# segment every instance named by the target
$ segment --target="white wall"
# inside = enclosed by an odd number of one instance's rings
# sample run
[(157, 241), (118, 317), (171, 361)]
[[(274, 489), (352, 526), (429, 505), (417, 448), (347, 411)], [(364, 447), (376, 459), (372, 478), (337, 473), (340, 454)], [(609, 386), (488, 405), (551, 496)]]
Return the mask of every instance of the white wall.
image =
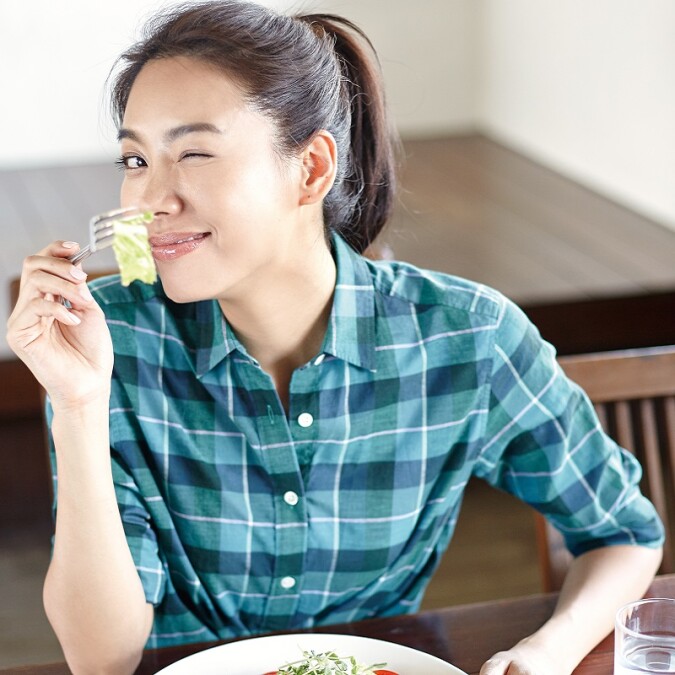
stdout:
[[(114, 134), (105, 106), (103, 84), (117, 55), (132, 42), (138, 26), (155, 8), (173, 3), (160, 0), (118, 0), (100, 3), (89, 0), (72, 0), (68, 2), (1, 0), (0, 5), (0, 134), (0, 168), (81, 163), (115, 155)], [(264, 0), (268, 6), (319, 9), (345, 14), (366, 30), (380, 53), (394, 116), (402, 131), (416, 135), (440, 133), (469, 128), (473, 123), (471, 40), (475, 10), (472, 0), (428, 0), (414, 5), (406, 0)]]
[(71, 0), (67, 2), (2, 0), (0, 11), (0, 87), (3, 96), (0, 111), (0, 126), (3, 136), (0, 145), (0, 167), (72, 164), (108, 156), (113, 133), (102, 110), (103, 83), (116, 56), (131, 40), (143, 3), (128, 0), (100, 3), (87, 0)]
[(477, 38), (478, 70), (477, 123), (492, 135), (561, 172), (654, 219), (675, 228), (675, 1), (665, 0), (483, 0)]
[[(346, 16), (364, 29), (377, 49), (383, 68), (389, 103), (399, 129), (403, 135), (421, 137), (475, 129), (474, 44), (478, 3), (472, 0), (313, 0), (302, 5)], [(300, 4), (291, 0), (267, 0), (267, 4), (296, 7)]]

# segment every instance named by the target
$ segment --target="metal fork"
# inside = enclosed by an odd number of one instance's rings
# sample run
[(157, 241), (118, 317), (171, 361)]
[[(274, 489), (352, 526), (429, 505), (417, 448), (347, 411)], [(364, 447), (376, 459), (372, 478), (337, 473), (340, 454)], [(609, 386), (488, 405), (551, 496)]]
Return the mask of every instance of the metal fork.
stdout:
[(123, 220), (130, 217), (135, 217), (144, 213), (135, 207), (129, 207), (116, 209), (96, 215), (90, 219), (88, 228), (89, 232), (89, 243), (73, 255), (68, 258), (71, 263), (76, 264), (84, 260), (97, 251), (112, 245), (114, 237), (114, 225), (115, 221)]

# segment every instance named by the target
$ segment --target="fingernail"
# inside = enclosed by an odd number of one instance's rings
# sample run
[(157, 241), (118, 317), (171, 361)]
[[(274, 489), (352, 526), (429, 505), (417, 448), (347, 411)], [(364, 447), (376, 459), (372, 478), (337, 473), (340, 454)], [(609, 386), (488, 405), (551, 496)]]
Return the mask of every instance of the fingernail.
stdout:
[(79, 246), (80, 245), (76, 242), (72, 241), (64, 241), (62, 244), (63, 247), (69, 249), (74, 248)]
[(73, 266), (72, 266), (70, 270), (70, 273), (72, 277), (78, 280), (86, 279), (87, 275), (81, 268), (80, 268)]
[(88, 301), (93, 299), (93, 298), (87, 286), (83, 285), (79, 290), (80, 294), (82, 298)]
[(78, 325), (81, 323), (81, 319), (77, 316), (69, 312), (67, 315), (69, 321), (74, 325)]

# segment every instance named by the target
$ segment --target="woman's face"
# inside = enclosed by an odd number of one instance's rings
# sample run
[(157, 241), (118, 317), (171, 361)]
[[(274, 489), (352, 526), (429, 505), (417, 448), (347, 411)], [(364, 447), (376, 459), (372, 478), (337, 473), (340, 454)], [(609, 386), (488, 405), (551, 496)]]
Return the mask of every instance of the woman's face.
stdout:
[(298, 265), (298, 249), (310, 229), (321, 231), (321, 225), (299, 206), (302, 195), (302, 161), (282, 161), (274, 150), (274, 123), (248, 107), (232, 79), (198, 60), (183, 57), (152, 60), (142, 68), (131, 89), (120, 135), (124, 174), (121, 196), (122, 206), (134, 205), (152, 211), (156, 217), (149, 227), (151, 248), (167, 295), (180, 302), (211, 298), (235, 301), (281, 277), (277, 276)]

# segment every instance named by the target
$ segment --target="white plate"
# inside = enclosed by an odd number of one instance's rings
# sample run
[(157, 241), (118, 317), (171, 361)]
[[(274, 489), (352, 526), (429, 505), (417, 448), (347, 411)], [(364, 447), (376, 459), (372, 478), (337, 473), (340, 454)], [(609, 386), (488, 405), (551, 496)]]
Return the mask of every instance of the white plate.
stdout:
[(248, 639), (211, 648), (185, 658), (161, 670), (157, 675), (258, 675), (274, 670), (290, 662), (302, 659), (302, 650), (313, 650), (317, 652), (335, 651), (341, 656), (352, 656), (365, 665), (387, 662), (385, 667), (403, 675), (467, 675), (465, 672), (435, 657), (420, 651), (394, 643), (355, 636), (317, 633), (268, 636)]

